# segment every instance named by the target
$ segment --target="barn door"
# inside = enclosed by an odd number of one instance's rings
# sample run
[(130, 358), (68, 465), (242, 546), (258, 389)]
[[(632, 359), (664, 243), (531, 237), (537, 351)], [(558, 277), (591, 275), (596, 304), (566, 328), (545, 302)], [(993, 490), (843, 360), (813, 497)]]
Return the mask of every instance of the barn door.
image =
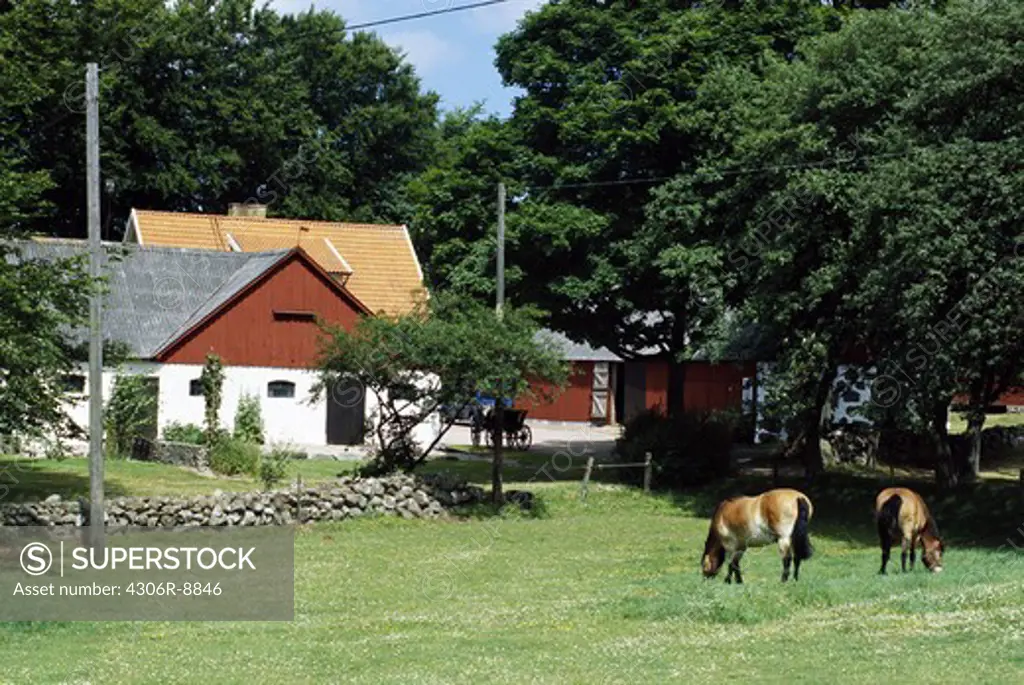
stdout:
[(593, 365), (593, 377), (591, 397), (591, 407), (590, 416), (592, 420), (607, 420), (608, 395), (609, 387), (609, 364), (606, 362), (598, 362)]
[(365, 393), (362, 387), (353, 379), (342, 379), (337, 381), (328, 388), (327, 405), (327, 444), (354, 445), (362, 444), (364, 439)]

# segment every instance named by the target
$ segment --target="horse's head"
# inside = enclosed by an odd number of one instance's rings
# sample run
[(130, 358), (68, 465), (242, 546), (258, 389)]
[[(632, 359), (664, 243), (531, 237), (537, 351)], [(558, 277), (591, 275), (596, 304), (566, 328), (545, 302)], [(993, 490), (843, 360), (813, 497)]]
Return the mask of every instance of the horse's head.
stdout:
[(702, 560), (702, 572), (705, 578), (712, 578), (716, 576), (725, 561), (726, 554), (726, 550), (712, 530), (709, 534), (705, 544), (705, 548)]
[(941, 539), (936, 536), (924, 535), (922, 539), (924, 550), (922, 557), (922, 561), (927, 569), (934, 573), (941, 572), (943, 568), (942, 563), (942, 557), (944, 549), (944, 544)]

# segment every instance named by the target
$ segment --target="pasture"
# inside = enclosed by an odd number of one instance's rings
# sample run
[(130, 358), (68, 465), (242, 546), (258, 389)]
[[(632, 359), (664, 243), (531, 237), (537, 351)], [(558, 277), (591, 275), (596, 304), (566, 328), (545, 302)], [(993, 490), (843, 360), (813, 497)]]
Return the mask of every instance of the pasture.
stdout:
[[(924, 683), (955, 682), (1011, 683), (1024, 680), (1024, 562), (1011, 543), (1024, 548), (1024, 516), (1015, 484), (984, 483), (958, 501), (935, 497), (926, 486), (914, 483), (929, 500), (948, 543), (945, 574), (931, 575), (919, 567), (914, 573), (876, 576), (880, 554), (870, 514), (874, 493), (884, 482), (874, 475), (832, 473), (808, 492), (816, 504), (810, 532), (816, 553), (802, 568), (800, 582), (779, 583), (779, 555), (773, 546), (746, 553), (742, 586), (702, 580), (698, 564), (711, 510), (719, 496), (769, 487), (762, 480), (733, 481), (699, 493), (644, 496), (632, 488), (595, 483), (586, 504), (579, 502), (576, 482), (511, 483), (533, 489), (544, 503), (535, 514), (476, 515), (453, 523), (380, 519), (318, 525), (300, 530), (296, 544), (296, 616), (292, 623), (33, 623), (0, 625), (1, 683), (185, 683), (211, 677), (222, 683), (280, 682), (423, 683), (595, 683), (756, 681), (871, 683), (896, 677)], [(476, 477), (479, 465), (439, 462), (431, 468), (465, 469)], [(185, 488), (225, 487), (216, 481)]]

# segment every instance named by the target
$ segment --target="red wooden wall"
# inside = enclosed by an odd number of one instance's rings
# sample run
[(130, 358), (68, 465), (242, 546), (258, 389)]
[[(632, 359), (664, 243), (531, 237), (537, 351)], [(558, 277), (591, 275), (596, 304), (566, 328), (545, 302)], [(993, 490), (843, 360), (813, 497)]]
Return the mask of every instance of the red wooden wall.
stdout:
[(740, 409), (742, 405), (743, 378), (754, 376), (754, 363), (744, 365), (691, 363), (686, 367), (684, 389), (684, 410), (702, 411), (732, 409)]
[(276, 320), (273, 311), (313, 311), (324, 321), (347, 328), (352, 327), (358, 319), (359, 311), (325, 281), (325, 277), (294, 256), (277, 267), (271, 274), (232, 305), (200, 328), (187, 336), (166, 352), (161, 360), (171, 363), (203, 364), (208, 351), (217, 353), (226, 365), (312, 368), (316, 364), (320, 331), (314, 321)]
[[(754, 377), (755, 369), (755, 362), (714, 364), (698, 362), (691, 362), (686, 364), (683, 388), (683, 411), (702, 411), (732, 409), (740, 409), (742, 405), (743, 377)], [(650, 409), (660, 404), (662, 411), (666, 411), (669, 405), (669, 362), (659, 360), (653, 360), (646, 363), (646, 407)]]
[(523, 398), (516, 401), (516, 407), (528, 410), (528, 418), (561, 421), (590, 421), (591, 391), (593, 380), (593, 362), (572, 362), (567, 386), (552, 401), (544, 402), (542, 392), (550, 395), (558, 392), (549, 385), (542, 383), (531, 383), (531, 388), (535, 394), (535, 398)]
[(668, 412), (669, 366), (668, 361), (653, 360), (646, 363), (645, 386), (645, 408), (652, 409), (659, 405), (662, 412)]

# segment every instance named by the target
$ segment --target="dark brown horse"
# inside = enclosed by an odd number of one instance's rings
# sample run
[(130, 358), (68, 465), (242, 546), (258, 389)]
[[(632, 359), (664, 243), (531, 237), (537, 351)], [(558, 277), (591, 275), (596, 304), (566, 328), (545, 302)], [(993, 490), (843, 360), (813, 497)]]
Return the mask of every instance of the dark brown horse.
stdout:
[(727, 552), (732, 556), (725, 581), (730, 584), (734, 575), (738, 584), (743, 582), (739, 566), (744, 551), (749, 547), (761, 547), (774, 542), (778, 543), (783, 566), (781, 581), (788, 581), (791, 561), (794, 580), (798, 580), (800, 563), (812, 556), (812, 550), (808, 533), (808, 524), (813, 514), (813, 507), (809, 498), (801, 492), (790, 489), (772, 489), (757, 496), (737, 497), (725, 500), (719, 504), (712, 518), (702, 560), (702, 570), (705, 578), (715, 577), (724, 563)]
[(893, 542), (899, 538), (901, 542), (901, 564), (903, 573), (907, 571), (907, 559), (909, 550), (911, 572), (915, 562), (915, 553), (918, 543), (922, 548), (922, 561), (927, 569), (932, 572), (941, 572), (944, 544), (939, 534), (936, 523), (923, 499), (915, 492), (906, 488), (893, 487), (882, 490), (876, 498), (875, 515), (882, 551), (882, 560), (880, 574), (885, 574)]

